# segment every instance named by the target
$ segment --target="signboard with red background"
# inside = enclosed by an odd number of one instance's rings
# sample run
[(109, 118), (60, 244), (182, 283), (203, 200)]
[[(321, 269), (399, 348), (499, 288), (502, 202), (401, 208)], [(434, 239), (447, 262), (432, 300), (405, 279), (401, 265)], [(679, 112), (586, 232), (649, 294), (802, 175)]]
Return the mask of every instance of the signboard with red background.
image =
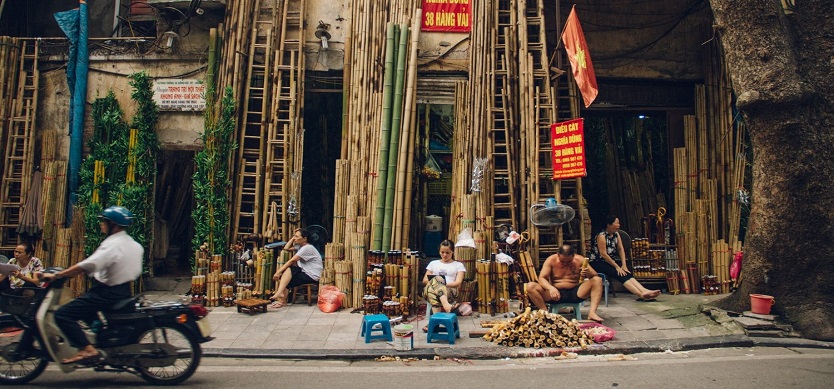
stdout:
[(475, 0), (422, 0), (422, 12), (421, 31), (428, 32), (453, 32), (468, 33), (471, 29), (471, 2)]
[(587, 175), (584, 141), (584, 119), (581, 118), (568, 121), (551, 124), (552, 165), (553, 163), (553, 179), (558, 180), (579, 177), (583, 177)]

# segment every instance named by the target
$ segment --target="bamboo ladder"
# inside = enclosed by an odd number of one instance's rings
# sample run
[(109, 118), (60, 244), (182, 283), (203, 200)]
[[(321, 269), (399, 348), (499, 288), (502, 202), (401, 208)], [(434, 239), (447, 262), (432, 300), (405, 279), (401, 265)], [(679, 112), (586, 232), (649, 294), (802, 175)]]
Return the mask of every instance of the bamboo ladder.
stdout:
[(12, 250), (17, 243), (16, 229), (20, 220), (20, 209), (27, 196), (33, 169), (33, 149), (35, 141), (35, 121), (38, 97), (38, 85), (39, 79), (38, 62), (39, 40), (22, 40), (19, 45), (20, 50), (16, 97), (12, 103), (12, 111), (10, 117), (10, 126), (6, 140), (5, 149), (6, 162), (4, 166), (2, 184), (0, 188), (2, 195), (0, 202), (0, 227), (2, 231), (0, 238), (0, 249)]
[[(276, 226), (272, 232), (272, 238), (287, 238), (291, 226), (297, 223), (296, 215), (300, 207), (301, 179), (301, 169), (303, 154), (303, 129), (302, 104), (304, 97), (304, 27), (303, 18), (306, 0), (279, 1), (278, 24), (278, 38), (273, 71), (274, 81), (272, 92), (274, 98), (271, 109), (272, 115), (268, 130), (264, 197), (263, 204), (278, 204), (276, 208), (280, 216), (280, 226)], [(263, 214), (264, 222), (269, 215)]]
[(518, 197), (518, 134), (513, 120), (517, 114), (513, 100), (514, 88), (513, 75), (517, 73), (516, 63), (512, 60), (515, 43), (516, 29), (516, 16), (510, 1), (499, 1), (495, 5), (492, 28), (490, 32), (494, 44), (491, 59), (492, 74), (490, 88), (492, 95), (488, 114), (490, 119), (489, 135), (487, 147), (490, 151), (489, 162), (492, 167), (492, 213), (495, 223), (512, 225), (517, 228), (519, 202)]
[(235, 238), (239, 239), (246, 235), (260, 233), (261, 229), (262, 191), (262, 165), (264, 160), (265, 144), (262, 137), (265, 131), (270, 95), (268, 91), (269, 80), (267, 72), (272, 61), (275, 11), (274, 6), (275, 2), (270, 0), (255, 0), (255, 19), (250, 31), (251, 41), (248, 50), (244, 95), (242, 96), (243, 106), (239, 136), (238, 140), (239, 144), (237, 163), (238, 171), (233, 215), (234, 219), (233, 229)]

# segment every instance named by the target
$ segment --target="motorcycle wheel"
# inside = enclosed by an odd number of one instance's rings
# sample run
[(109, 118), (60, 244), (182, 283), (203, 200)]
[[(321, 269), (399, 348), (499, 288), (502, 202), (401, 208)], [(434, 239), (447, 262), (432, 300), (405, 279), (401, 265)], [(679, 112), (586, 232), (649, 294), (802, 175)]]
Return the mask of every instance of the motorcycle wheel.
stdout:
[[(27, 355), (21, 355), (14, 352), (18, 345), (24, 333), (23, 328), (7, 327), (0, 330), (0, 383), (5, 384), (25, 384), (35, 379), (44, 371), (50, 360), (40, 357), (41, 352), (31, 353)], [(33, 339), (33, 349), (42, 351), (44, 350), (39, 340)]]
[(178, 356), (172, 365), (161, 367), (139, 367), (138, 370), (142, 378), (148, 382), (157, 385), (176, 385), (188, 379), (196, 370), (201, 360), (202, 350), (195, 337), (187, 330), (181, 327), (168, 325), (155, 328), (145, 332), (138, 338), (138, 343), (149, 344), (154, 344), (154, 333), (158, 342), (168, 344), (177, 348)]

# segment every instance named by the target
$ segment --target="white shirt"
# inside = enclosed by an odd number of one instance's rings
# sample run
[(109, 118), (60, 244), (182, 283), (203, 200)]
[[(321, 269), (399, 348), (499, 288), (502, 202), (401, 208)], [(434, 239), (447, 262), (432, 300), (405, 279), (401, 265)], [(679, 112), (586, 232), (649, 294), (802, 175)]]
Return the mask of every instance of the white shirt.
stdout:
[(444, 275), (447, 285), (455, 281), (459, 272), (464, 272), (466, 271), (465, 267), (462, 263), (457, 261), (453, 261), (449, 263), (444, 263), (440, 260), (435, 260), (430, 262), (426, 269), (432, 272), (433, 275)]
[(321, 256), (317, 249), (310, 244), (306, 244), (298, 249), (295, 255), (300, 257), (297, 263), (301, 270), (312, 279), (317, 281), (319, 280), (323, 270), (323, 264)]
[(92, 255), (77, 264), (81, 268), (100, 282), (109, 286), (114, 286), (138, 279), (142, 272), (142, 260), (145, 249), (124, 231), (120, 231), (107, 237)]

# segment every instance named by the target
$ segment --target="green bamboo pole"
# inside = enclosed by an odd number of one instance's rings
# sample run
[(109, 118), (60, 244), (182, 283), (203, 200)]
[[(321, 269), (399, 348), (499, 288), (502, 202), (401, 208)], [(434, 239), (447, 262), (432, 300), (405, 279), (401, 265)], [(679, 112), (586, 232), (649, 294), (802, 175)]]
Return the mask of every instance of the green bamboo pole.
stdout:
[[(399, 47), (397, 51), (397, 66), (394, 91), (394, 99), (392, 107), (392, 116), (390, 142), (389, 155), (394, 157), (389, 157), (388, 166), (388, 170), (392, 172), (396, 172), (399, 143), (400, 121), (401, 123), (406, 53), (406, 49), (408, 41), (408, 29), (407, 25), (403, 24), (399, 26), (400, 33), (399, 36)], [(385, 210), (385, 216), (383, 228), (382, 246), (382, 250), (386, 252), (391, 249), (392, 228), (393, 220), (396, 174), (389, 174), (387, 180)]]
[(389, 21), (387, 28), (383, 93), (383, 105), (381, 123), (381, 135), (378, 168), (376, 210), (374, 222), (372, 250), (381, 250), (383, 238), (383, 226), (385, 211), (388, 157), (389, 152), (388, 148), (390, 140), (392, 95), (394, 67), (395, 47), (394, 43), (395, 39), (395, 24)]
[(408, 131), (407, 153), (400, 169), (403, 173), (405, 181), (401, 186), (400, 190), (404, 190), (402, 201), (404, 205), (400, 224), (402, 228), (399, 233), (400, 237), (401, 248), (412, 247), (409, 242), (410, 234), (410, 229), (412, 197), (412, 182), (414, 174), (413, 166), (416, 131), (415, 127), (416, 107), (416, 75), (417, 59), (420, 30), (420, 23), (422, 15), (422, 10), (417, 7), (413, 21), (409, 65), (409, 70), (407, 82), (407, 92), (405, 109), (406, 113), (405, 119), (406, 123), (405, 127)]

